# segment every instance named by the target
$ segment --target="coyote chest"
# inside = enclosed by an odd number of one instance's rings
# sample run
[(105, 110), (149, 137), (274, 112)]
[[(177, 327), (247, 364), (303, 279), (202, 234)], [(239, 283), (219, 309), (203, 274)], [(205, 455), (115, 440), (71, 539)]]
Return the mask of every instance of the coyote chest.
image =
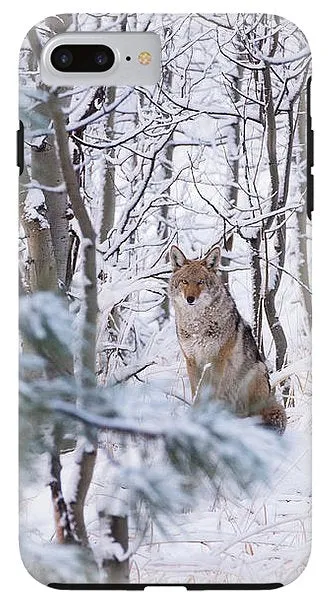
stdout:
[(199, 367), (203, 368), (205, 364), (216, 359), (220, 351), (225, 332), (221, 322), (212, 314), (213, 310), (207, 311), (202, 311), (196, 310), (192, 309), (187, 311), (185, 309), (181, 312), (177, 321), (177, 333), (179, 342), (184, 355), (189, 359), (193, 359)]

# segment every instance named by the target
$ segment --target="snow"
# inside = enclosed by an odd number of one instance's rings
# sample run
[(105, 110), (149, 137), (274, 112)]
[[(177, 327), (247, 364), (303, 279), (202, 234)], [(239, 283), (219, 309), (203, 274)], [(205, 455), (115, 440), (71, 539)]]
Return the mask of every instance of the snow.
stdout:
[[(46, 211), (45, 198), (42, 190), (37, 187), (33, 188), (29, 188), (27, 192), (26, 199), (24, 205), (24, 218), (28, 221), (33, 221), (37, 222), (40, 229), (49, 229), (49, 224), (46, 217)], [(31, 184), (37, 184), (33, 179)]]
[(20, 306), (20, 325), (24, 333), (34, 340), (36, 345), (41, 342), (50, 343), (53, 337), (69, 352), (71, 351), (72, 341), (71, 333), (70, 333), (73, 321), (66, 308), (64, 299), (49, 292), (38, 292), (40, 293), (28, 296), (22, 299)]
[[(202, 494), (203, 498), (188, 512), (177, 514), (175, 525), (168, 521), (166, 533), (162, 533), (156, 526), (149, 528), (134, 557), (132, 583), (222, 583), (233, 582), (272, 583), (279, 581), (285, 584), (296, 578), (303, 569), (309, 557), (311, 530), (310, 465), (310, 436), (296, 435), (290, 430), (286, 435), (291, 447), (285, 460), (275, 470), (272, 487), (261, 486), (256, 488), (252, 498), (248, 499), (245, 494), (227, 490), (225, 484), (218, 494)], [(29, 531), (32, 538), (44, 543), (55, 533), (48, 515), (51, 508), (48, 488), (38, 492), (33, 488), (24, 490), (25, 500), (21, 501), (25, 508), (25, 515), (21, 516), (22, 528)], [(101, 451), (86, 504), (86, 520), (93, 549), (98, 556), (99, 531), (97, 522), (96, 505), (100, 511), (105, 481), (105, 456)], [(66, 480), (73, 458), (72, 453), (63, 456), (64, 494), (68, 484)], [(131, 521), (130, 536), (130, 547), (134, 547), (139, 533)]]
[(302, 60), (310, 55), (310, 49), (307, 45), (307, 47), (302, 49), (301, 51), (296, 54), (280, 57), (271, 57), (264, 55), (256, 50), (256, 56), (263, 61), (268, 64), (279, 65), (283, 64), (287, 64), (298, 61)]

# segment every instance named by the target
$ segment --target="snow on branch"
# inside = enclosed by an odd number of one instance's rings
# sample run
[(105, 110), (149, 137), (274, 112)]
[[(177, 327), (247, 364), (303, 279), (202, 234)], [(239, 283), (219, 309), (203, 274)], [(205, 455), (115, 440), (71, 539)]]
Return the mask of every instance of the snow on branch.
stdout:
[(241, 419), (225, 410), (221, 403), (206, 403), (187, 411), (179, 420), (163, 419), (162, 423), (150, 415), (145, 420), (123, 417), (107, 417), (79, 408), (60, 400), (48, 402), (48, 408), (71, 417), (93, 428), (115, 431), (152, 440), (162, 440), (164, 445), (164, 459), (186, 478), (193, 474), (205, 475), (212, 481), (220, 477), (228, 476), (241, 487), (248, 489), (257, 481), (267, 481), (275, 461), (281, 458), (284, 449), (283, 442), (275, 434), (260, 427), (258, 419)]
[(268, 64), (276, 65), (289, 64), (303, 59), (310, 56), (311, 52), (309, 46), (307, 46), (296, 54), (292, 55), (284, 56), (269, 56), (265, 55), (257, 50), (255, 53), (258, 58)]
[(50, 362), (58, 368), (59, 372), (68, 372), (67, 364), (71, 362), (73, 350), (72, 327), (72, 317), (66, 308), (64, 299), (50, 292), (41, 292), (22, 298), (20, 305), (20, 328), (23, 335), (29, 342), (30, 347), (34, 349), (38, 356), (43, 358)]

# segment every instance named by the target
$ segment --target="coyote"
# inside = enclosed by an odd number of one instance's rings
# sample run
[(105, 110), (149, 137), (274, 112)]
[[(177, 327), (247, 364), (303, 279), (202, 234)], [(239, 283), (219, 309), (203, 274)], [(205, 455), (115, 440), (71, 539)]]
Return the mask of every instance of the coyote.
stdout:
[(234, 301), (227, 288), (223, 283), (218, 268), (221, 255), (219, 247), (213, 247), (202, 260), (189, 260), (177, 246), (171, 246), (170, 255), (173, 271), (169, 285), (169, 295), (174, 306), (177, 334), (180, 346), (185, 358), (194, 402), (199, 402), (202, 391), (221, 401), (231, 410), (241, 417), (260, 415), (264, 425), (281, 433), (285, 430), (287, 418), (283, 406), (276, 402), (274, 395), (271, 391), (267, 369), (260, 355), (250, 327), (239, 314)]

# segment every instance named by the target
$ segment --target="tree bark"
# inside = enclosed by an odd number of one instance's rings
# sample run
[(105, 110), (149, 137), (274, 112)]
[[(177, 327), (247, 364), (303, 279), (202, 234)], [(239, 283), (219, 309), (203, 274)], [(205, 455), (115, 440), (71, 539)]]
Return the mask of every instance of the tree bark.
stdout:
[[(58, 286), (58, 279), (65, 283), (68, 257), (70, 245), (68, 221), (66, 217), (67, 203), (66, 191), (51, 191), (47, 189), (42, 189), (46, 207), (46, 216), (50, 229), (43, 229), (37, 227), (37, 223), (31, 224), (24, 219), (24, 206), (21, 212), (23, 225), (27, 234), (29, 250), (33, 267), (31, 271), (31, 291), (50, 289), (56, 290)], [(64, 183), (56, 152), (54, 136), (50, 135), (41, 138), (37, 138), (31, 146), (31, 180), (44, 188), (56, 188)], [(37, 69), (42, 48), (36, 28), (32, 28), (27, 34), (33, 55), (31, 62)], [(67, 28), (72, 19), (71, 15), (65, 15), (62, 17), (51, 17), (48, 25), (52, 31), (52, 24), (57, 27), (54, 33), (59, 33)], [(39, 104), (38, 110), (45, 119), (49, 118), (47, 111), (47, 105)], [(41, 91), (44, 87), (41, 82), (38, 87)], [(24, 184), (28, 183), (27, 172)]]
[[(232, 123), (228, 127), (227, 141), (228, 151), (227, 163), (228, 169), (227, 179), (231, 180), (231, 185), (226, 185), (225, 188), (229, 206), (236, 207), (238, 198), (238, 186), (232, 184), (237, 184), (239, 179), (239, 167), (240, 159), (239, 155), (240, 139), (240, 124), (239, 117), (234, 117)], [(237, 106), (240, 99), (241, 82), (243, 75), (243, 68), (234, 64), (235, 74), (231, 78), (232, 82), (232, 86), (229, 90), (229, 94), (233, 105)], [(233, 234), (230, 239), (227, 243), (226, 236), (226, 230), (224, 233), (224, 244), (226, 250), (232, 250), (233, 240)], [(222, 280), (226, 286), (229, 282), (229, 271), (222, 271)], [(223, 266), (230, 266), (231, 260), (223, 255), (221, 261)], [(235, 154), (233, 151), (235, 148)]]
[(89, 545), (85, 523), (84, 512), (86, 498), (92, 478), (95, 464), (97, 451), (96, 444), (90, 444), (83, 438), (77, 445), (75, 464), (75, 471), (70, 475), (74, 480), (75, 486), (72, 497), (69, 501), (68, 506), (68, 512), (71, 529), (75, 537), (81, 545), (88, 547)]
[[(64, 283), (66, 279), (66, 271), (70, 244), (68, 219), (66, 217), (67, 207), (68, 207), (66, 191), (50, 191), (47, 189), (43, 191), (47, 211), (46, 213), (48, 222), (50, 227), (50, 231), (56, 265), (57, 279)], [(54, 136), (50, 135), (37, 146), (32, 146), (31, 150), (32, 172), (32, 180), (36, 181), (42, 187), (57, 187), (63, 184), (63, 178), (56, 152)]]
[(55, 425), (53, 429), (53, 436), (52, 447), (50, 457), (50, 473), (51, 477), (50, 484), (56, 531), (56, 538), (58, 543), (72, 543), (77, 541), (72, 531), (70, 521), (68, 508), (64, 499), (62, 490), (61, 473), (62, 467), (60, 459), (60, 453), (59, 449), (62, 439), (62, 427), (59, 425)]
[(128, 541), (129, 537), (128, 530), (128, 518), (127, 514), (128, 496), (128, 490), (121, 487), (108, 492), (109, 496), (106, 502), (111, 504), (98, 512), (99, 516), (101, 542), (103, 549), (103, 555), (101, 567), (104, 582), (114, 584), (122, 584), (129, 583), (129, 572)]
[[(107, 239), (107, 235), (114, 225), (115, 205), (116, 198), (115, 197), (115, 167), (104, 158), (104, 176), (103, 191), (102, 212), (102, 216), (99, 235), (101, 243)], [(110, 112), (107, 123), (107, 130), (106, 134), (108, 138), (114, 127), (114, 112)], [(110, 104), (114, 102), (116, 94), (116, 88), (112, 87), (107, 88), (107, 102)], [(111, 151), (109, 155), (113, 156), (113, 151)]]
[[(52, 95), (49, 100), (49, 108), (54, 127), (60, 163), (68, 195), (82, 234), (82, 251), (84, 287), (84, 300), (81, 308), (83, 312), (82, 337), (80, 360), (80, 384), (84, 387), (95, 386), (95, 360), (97, 305), (96, 270), (95, 244), (96, 235), (81, 196), (79, 186), (72, 162), (69, 150), (68, 137), (61, 108), (55, 95)], [(87, 535), (84, 517), (84, 508), (86, 496), (92, 478), (97, 452), (97, 437), (85, 428), (84, 432), (87, 439), (78, 450), (77, 464), (79, 468), (79, 472), (76, 478), (77, 483), (76, 492), (70, 504), (72, 522), (75, 528), (75, 533), (82, 544), (87, 545)]]
[[(57, 284), (57, 273), (56, 264), (51, 235), (49, 226), (46, 225), (44, 215), (42, 220), (43, 225), (37, 216), (34, 220), (26, 211), (27, 186), (30, 182), (26, 167), (25, 167), (19, 181), (20, 185), (19, 194), (19, 205), (20, 219), (25, 233), (28, 252), (28, 256), (25, 267), (25, 281), (27, 290), (31, 293), (39, 291), (56, 291), (58, 287)], [(32, 176), (34, 173), (35, 162), (32, 159)]]
[[(271, 201), (270, 212), (276, 210), (280, 205), (278, 161), (277, 160), (277, 130), (272, 90), (270, 71), (270, 67), (266, 66), (263, 71), (265, 103), (266, 130), (267, 148), (271, 188)], [(276, 370), (280, 370), (284, 366), (287, 347), (287, 340), (276, 310), (276, 295), (279, 288), (282, 272), (278, 269), (276, 275), (276, 279), (271, 288), (267, 280), (264, 301), (264, 307), (271, 334), (275, 344), (276, 357), (275, 362)], [(284, 238), (284, 232), (280, 233), (279, 229), (276, 234), (275, 248), (280, 254), (278, 261), (284, 260), (286, 240)], [(264, 229), (269, 229), (274, 221), (274, 217), (268, 217), (264, 225)], [(282, 203), (286, 202), (287, 192), (283, 194)]]

